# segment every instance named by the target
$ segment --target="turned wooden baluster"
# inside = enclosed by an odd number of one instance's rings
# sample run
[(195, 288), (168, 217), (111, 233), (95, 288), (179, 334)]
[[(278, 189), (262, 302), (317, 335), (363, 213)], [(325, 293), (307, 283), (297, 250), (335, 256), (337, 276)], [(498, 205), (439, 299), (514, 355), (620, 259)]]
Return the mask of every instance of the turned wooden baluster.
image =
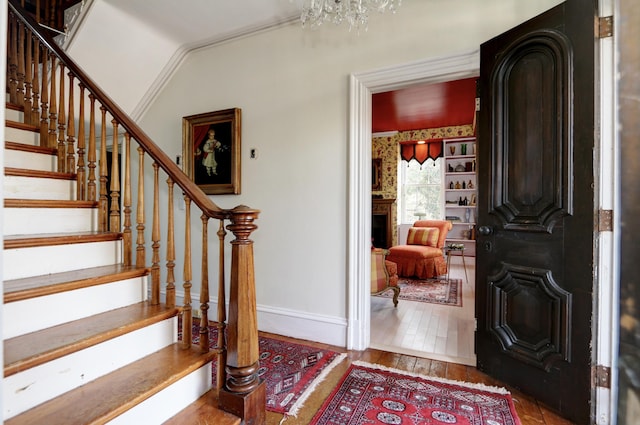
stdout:
[(136, 219), (137, 223), (136, 230), (137, 228), (136, 265), (138, 267), (144, 267), (146, 261), (145, 254), (146, 256), (144, 235), (145, 223), (144, 196), (144, 149), (139, 145), (137, 149), (139, 158), (138, 165), (138, 187), (137, 212)]
[(33, 66), (32, 47), (33, 42), (30, 31), (25, 27), (26, 34), (25, 39), (26, 47), (24, 85), (24, 100), (23, 104), (24, 108), (24, 123), (31, 124), (32, 95), (32, 70)]
[(216, 371), (217, 375), (217, 389), (219, 390), (224, 385), (226, 378), (225, 370), (226, 360), (225, 334), (226, 330), (226, 305), (224, 256), (225, 252), (224, 246), (227, 233), (224, 228), (224, 220), (219, 220), (219, 227), (217, 234), (219, 240), (218, 275), (218, 291), (217, 314), (217, 322), (216, 326), (218, 331), (217, 340), (217, 347), (220, 351), (217, 358), (219, 366)]
[(95, 201), (97, 200), (96, 180), (96, 136), (96, 125), (95, 118), (96, 114), (95, 107), (95, 96), (89, 93), (90, 105), (89, 139), (89, 146), (87, 158), (88, 162), (87, 194), (86, 200)]
[(42, 18), (41, 17), (41, 2), (40, 0), (36, 0), (36, 22), (40, 23)]
[(80, 82), (79, 87), (80, 91), (79, 96), (79, 106), (78, 129), (77, 171), (76, 169), (77, 178), (76, 179), (77, 183), (76, 200), (87, 200), (86, 176), (85, 151), (86, 147), (85, 130), (85, 86)]
[(42, 63), (41, 99), (40, 100), (41, 105), (40, 120), (40, 146), (48, 146), (48, 130), (49, 124), (48, 120), (49, 116), (49, 95), (48, 62), (49, 54), (43, 46)]
[[(50, 102), (49, 107), (49, 125), (48, 132), (47, 147), (54, 148), (56, 147), (57, 134), (56, 130), (57, 114), (57, 101), (56, 99), (57, 95), (56, 80), (57, 58), (52, 54), (50, 55), (51, 63), (51, 75), (49, 89), (50, 87), (50, 93), (49, 98)], [(64, 170), (57, 170), (61, 172)]]
[(191, 253), (191, 226), (190, 221), (191, 199), (186, 195), (184, 196), (185, 206), (185, 231), (183, 275), (184, 283), (183, 282), (184, 296), (182, 314), (182, 323), (183, 333), (182, 346), (186, 349), (190, 348), (192, 344), (192, 313), (191, 298), (192, 276)]
[(111, 201), (109, 211), (109, 230), (112, 232), (120, 232), (120, 209), (119, 205), (120, 191), (119, 162), (118, 157), (119, 147), (118, 122), (114, 119), (112, 120), (113, 132), (112, 141), (111, 164), (110, 187), (110, 195)]
[(175, 250), (174, 227), (174, 182), (170, 177), (166, 180), (168, 187), (168, 218), (166, 262), (167, 277), (166, 292), (166, 303), (168, 307), (175, 307), (176, 303), (175, 286), (175, 277), (174, 273), (175, 263)]
[(107, 183), (108, 178), (107, 177), (107, 143), (106, 120), (106, 108), (102, 106), (100, 107), (101, 113), (101, 139), (99, 165), (99, 179), (100, 183), (99, 194), (99, 216), (98, 223), (99, 231), (108, 231), (108, 212)]
[(65, 70), (65, 65), (60, 62), (60, 77), (58, 115), (58, 132), (57, 143), (58, 171), (63, 172), (69, 172), (66, 168), (66, 151), (65, 140), (66, 118), (65, 89), (65, 78), (64, 74)]
[(209, 343), (209, 321), (208, 317), (209, 301), (209, 288), (208, 265), (208, 222), (209, 218), (204, 214), (201, 215), (202, 227), (202, 248), (201, 271), (200, 309), (201, 313), (200, 327), (199, 331), (200, 335), (199, 344), (201, 352), (207, 352), (210, 350)]
[(17, 104), (17, 78), (18, 56), (18, 46), (17, 48), (18, 40), (18, 22), (13, 14), (11, 14), (9, 22), (9, 29), (8, 33), (9, 35), (7, 53), (8, 51), (8, 60), (7, 75), (8, 81), (7, 86), (9, 89), (9, 101), (13, 104)]
[(40, 61), (40, 41), (37, 37), (33, 37), (33, 41), (34, 45), (33, 50), (34, 51), (33, 66), (32, 88), (33, 96), (30, 122), (34, 125), (39, 125), (40, 119), (40, 103), (40, 81), (39, 77)]
[(16, 104), (21, 107), (24, 106), (24, 90), (25, 68), (25, 55), (24, 46), (25, 36), (24, 25), (22, 22), (18, 22), (17, 33), (18, 38), (17, 43), (18, 43), (17, 60), (17, 68), (16, 75), (17, 83)]
[(160, 217), (159, 206), (160, 202), (159, 195), (159, 163), (153, 162), (154, 178), (153, 214), (152, 223), (152, 255), (151, 278), (151, 305), (157, 305), (160, 303), (160, 236)]
[(226, 383), (219, 393), (219, 405), (222, 409), (241, 417), (245, 423), (261, 424), (265, 422), (265, 386), (258, 376), (259, 364), (259, 354), (253, 254), (253, 241), (249, 239), (250, 234), (258, 227), (253, 223), (260, 212), (242, 205), (230, 211), (230, 223), (227, 227), (237, 238), (231, 241), (232, 255), (230, 288), (229, 317), (227, 328), (227, 348)]
[(123, 262), (125, 266), (130, 266), (132, 263), (132, 250), (131, 207), (131, 167), (130, 144), (130, 134), (125, 131), (124, 138), (125, 142), (124, 151), (125, 170), (123, 200), (124, 223), (123, 230)]
[(69, 97), (68, 116), (67, 129), (66, 152), (66, 171), (69, 173), (74, 173), (76, 168), (75, 159), (75, 118), (74, 77), (72, 73), (68, 73), (69, 81)]

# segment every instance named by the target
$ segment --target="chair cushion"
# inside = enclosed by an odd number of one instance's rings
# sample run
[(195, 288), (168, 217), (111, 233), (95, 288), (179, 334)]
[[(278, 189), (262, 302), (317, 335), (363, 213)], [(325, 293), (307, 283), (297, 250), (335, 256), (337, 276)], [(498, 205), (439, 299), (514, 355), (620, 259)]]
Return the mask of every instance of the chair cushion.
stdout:
[(422, 245), (426, 246), (437, 247), (438, 240), (439, 236), (439, 229), (434, 227), (411, 227), (408, 232), (407, 239), (407, 245)]
[(438, 248), (420, 245), (400, 245), (389, 248), (389, 261), (397, 262), (394, 258), (403, 258), (420, 259), (436, 257), (442, 257), (443, 253), (442, 249)]

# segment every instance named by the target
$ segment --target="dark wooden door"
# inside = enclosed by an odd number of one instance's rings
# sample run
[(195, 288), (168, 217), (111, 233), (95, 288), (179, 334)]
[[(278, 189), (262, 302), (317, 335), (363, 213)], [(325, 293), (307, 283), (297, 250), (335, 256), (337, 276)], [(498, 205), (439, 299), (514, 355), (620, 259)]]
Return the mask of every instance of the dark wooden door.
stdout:
[(594, 133), (594, 10), (584, 1), (570, 0), (481, 45), (479, 136), (479, 196), (477, 244), (476, 311), (478, 322), (476, 349), (479, 369), (533, 396), (576, 423), (589, 423), (591, 391), (590, 377), (594, 231), (593, 161)]

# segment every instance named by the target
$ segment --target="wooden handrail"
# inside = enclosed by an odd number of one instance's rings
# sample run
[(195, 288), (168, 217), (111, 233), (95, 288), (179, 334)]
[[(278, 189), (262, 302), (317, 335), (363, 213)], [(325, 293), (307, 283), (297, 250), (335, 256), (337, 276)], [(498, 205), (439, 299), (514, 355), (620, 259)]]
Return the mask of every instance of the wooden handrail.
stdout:
[(46, 48), (55, 53), (57, 57), (74, 76), (78, 79), (81, 84), (91, 92), (94, 96), (120, 124), (130, 136), (138, 142), (149, 156), (165, 171), (180, 188), (198, 207), (207, 217), (219, 219), (229, 219), (232, 210), (221, 209), (202, 191), (196, 185), (151, 139), (106, 93), (86, 75), (84, 71), (74, 62), (66, 54), (55, 42), (50, 35), (41, 31), (40, 26), (34, 19), (19, 12), (21, 9), (18, 0), (9, 0), (9, 7), (24, 20), (25, 24), (33, 34), (37, 36)]

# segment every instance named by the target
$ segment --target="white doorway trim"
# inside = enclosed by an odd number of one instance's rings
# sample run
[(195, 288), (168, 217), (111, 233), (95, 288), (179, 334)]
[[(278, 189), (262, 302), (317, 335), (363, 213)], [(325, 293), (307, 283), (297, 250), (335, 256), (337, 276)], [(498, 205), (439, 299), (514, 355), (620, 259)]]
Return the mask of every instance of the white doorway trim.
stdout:
[(473, 51), (370, 71), (352, 74), (350, 78), (349, 134), (348, 239), (348, 312), (347, 349), (360, 350), (368, 349), (370, 342), (370, 267), (371, 223), (371, 187), (372, 125), (371, 120), (372, 94), (394, 90), (416, 84), (441, 82), (479, 76), (479, 49)]

